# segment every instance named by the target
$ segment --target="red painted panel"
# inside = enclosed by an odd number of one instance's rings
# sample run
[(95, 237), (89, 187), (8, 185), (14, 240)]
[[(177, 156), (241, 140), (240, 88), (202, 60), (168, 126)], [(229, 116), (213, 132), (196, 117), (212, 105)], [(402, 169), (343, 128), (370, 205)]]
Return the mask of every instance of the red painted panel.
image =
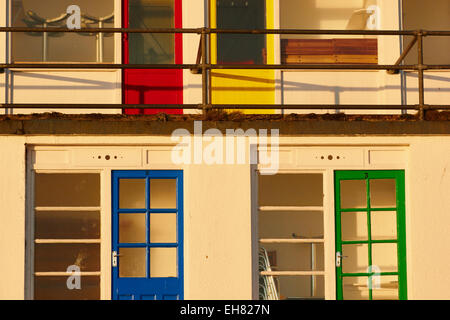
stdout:
[[(183, 70), (179, 69), (125, 69), (123, 72), (123, 104), (183, 104)], [(183, 109), (125, 109), (124, 114), (156, 114), (162, 112), (169, 114), (183, 114)], [(175, 36), (175, 64), (182, 64), (182, 34), (178, 33)], [(181, 6), (182, 0), (175, 0), (175, 28), (182, 28), (182, 8)], [(124, 63), (129, 63), (129, 51), (127, 34), (123, 34), (123, 59)], [(122, 9), (123, 15), (123, 27), (128, 28), (129, 13), (128, 10), (128, 0), (123, 0), (123, 5)]]

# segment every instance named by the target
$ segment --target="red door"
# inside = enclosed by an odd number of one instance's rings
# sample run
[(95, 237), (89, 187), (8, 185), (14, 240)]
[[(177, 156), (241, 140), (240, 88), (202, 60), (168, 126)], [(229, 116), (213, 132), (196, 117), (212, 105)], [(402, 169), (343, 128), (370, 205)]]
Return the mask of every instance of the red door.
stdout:
[[(123, 99), (125, 104), (183, 104), (183, 90), (182, 69), (123, 69)], [(123, 60), (125, 64), (182, 64), (182, 34), (143, 34), (131, 33), (123, 35)], [(182, 28), (182, 19), (181, 0), (123, 0), (123, 27), (137, 29), (162, 28)], [(182, 109), (125, 109), (125, 114), (154, 114), (162, 112), (170, 114), (182, 114)]]

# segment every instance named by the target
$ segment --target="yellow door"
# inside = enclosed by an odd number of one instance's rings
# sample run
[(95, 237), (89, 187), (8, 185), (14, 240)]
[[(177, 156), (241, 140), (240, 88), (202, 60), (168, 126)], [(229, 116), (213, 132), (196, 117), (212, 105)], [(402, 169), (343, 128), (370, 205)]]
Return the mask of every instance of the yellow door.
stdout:
[[(211, 74), (212, 78), (212, 104), (235, 104), (239, 105), (252, 104), (275, 104), (275, 71), (259, 69), (230, 69), (220, 70), (214, 69)], [(225, 34), (219, 35), (211, 34), (211, 64), (274, 64), (274, 35), (235, 35)], [(273, 29), (274, 21), (274, 13), (273, 0), (210, 0), (211, 6), (211, 28), (226, 29)], [(258, 110), (239, 110), (244, 113), (251, 114), (274, 114), (274, 109)]]

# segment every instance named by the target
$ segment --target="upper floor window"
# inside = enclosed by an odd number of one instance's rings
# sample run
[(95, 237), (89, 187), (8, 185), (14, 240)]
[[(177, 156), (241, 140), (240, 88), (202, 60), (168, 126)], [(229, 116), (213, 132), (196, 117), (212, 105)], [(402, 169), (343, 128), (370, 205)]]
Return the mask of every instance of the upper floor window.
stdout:
[[(379, 26), (379, 10), (376, 0), (348, 0), (344, 1), (326, 0), (280, 0), (280, 28), (286, 29), (346, 30), (377, 30)], [(294, 64), (305, 63), (378, 63), (377, 48), (377, 36), (325, 35), (281, 35), (281, 57), (282, 63)]]
[[(171, 64), (175, 62), (175, 37), (173, 33), (130, 33), (128, 36), (129, 58), (129, 63), (134, 64)], [(171, 28), (175, 28), (175, 0), (128, 0), (128, 27), (134, 29)]]
[[(403, 30), (416, 30), (420, 29), (427, 30), (450, 30), (450, 1), (446, 0), (434, 0), (431, 6), (429, 2), (417, 0), (403, 1)], [(450, 64), (450, 59), (449, 53), (450, 47), (450, 37), (434, 37), (430, 36), (424, 38), (424, 49), (423, 51), (425, 64)], [(418, 60), (416, 47), (408, 53), (405, 59), (405, 64), (415, 64)], [(413, 37), (404, 37), (404, 46), (406, 47)]]
[[(218, 50), (217, 59), (218, 63), (262, 64), (266, 62), (266, 36), (263, 34), (258, 35), (254, 34), (218, 34), (217, 39), (217, 44)], [(265, 0), (217, 0), (217, 29), (265, 29), (266, 25), (266, 15)]]
[[(113, 62), (114, 36), (110, 33), (55, 33), (29, 32), (27, 33), (13, 33), (12, 40), (12, 55), (14, 62)], [(63, 28), (67, 26), (67, 19), (71, 16), (66, 12), (69, 6), (76, 5), (80, 8), (81, 28), (106, 28), (114, 26), (114, 0), (38, 0), (12, 0), (12, 7), (11, 24), (15, 27)]]

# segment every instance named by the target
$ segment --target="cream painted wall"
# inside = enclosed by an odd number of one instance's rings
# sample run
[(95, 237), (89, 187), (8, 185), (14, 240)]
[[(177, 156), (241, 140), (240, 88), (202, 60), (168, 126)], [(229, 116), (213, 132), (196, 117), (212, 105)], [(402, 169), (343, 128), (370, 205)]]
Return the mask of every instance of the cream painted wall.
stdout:
[(251, 250), (251, 200), (250, 169), (248, 165), (224, 166), (210, 166), (194, 165), (187, 169), (185, 195), (188, 205), (188, 209), (185, 213), (186, 228), (185, 241), (185, 267), (185, 299), (252, 299), (252, 288), (251, 277), (252, 271)]
[[(450, 73), (446, 70), (441, 71), (426, 71), (424, 77), (424, 82), (425, 94), (424, 98), (426, 104), (448, 105), (450, 98)], [(406, 72), (407, 104), (418, 104), (418, 77), (417, 73), (411, 72)]]
[[(283, 73), (283, 91), (284, 104), (391, 104), (400, 104), (400, 75), (389, 75), (384, 71), (287, 71)], [(347, 110), (343, 112), (350, 114), (355, 113), (361, 114), (392, 113), (398, 113), (401, 111), (359, 110)], [(334, 110), (314, 110), (296, 110), (300, 113), (334, 113)], [(286, 114), (297, 111), (285, 110)]]
[(417, 138), (412, 141), (410, 150), (409, 178), (406, 184), (407, 188), (407, 229), (408, 275), (409, 297), (415, 299), (450, 299), (450, 294), (448, 289), (450, 285), (450, 277), (447, 271), (450, 264), (450, 258), (447, 253), (449, 241), (448, 228), (450, 224), (450, 148), (449, 137)]
[(25, 159), (25, 137), (0, 136), (0, 143), (1, 148), (0, 163), (0, 250), (2, 253), (2, 257), (0, 261), (0, 299), (24, 299), (25, 253)]
[[(34, 71), (22, 70), (22, 71), (12, 71), (11, 82), (13, 87), (11, 99), (15, 103), (70, 103), (102, 103), (109, 104), (121, 103), (121, 84), (117, 81), (118, 71), (104, 71), (100, 72), (84, 71)], [(84, 109), (61, 109), (55, 110), (43, 109), (38, 112), (46, 112), (55, 111), (65, 113), (121, 113), (121, 110), (108, 109), (102, 110)], [(13, 113), (32, 113), (37, 111), (30, 109), (16, 109)]]
[[(251, 190), (250, 167), (246, 165), (221, 166), (192, 165), (184, 167), (185, 177), (185, 299), (248, 299), (252, 298), (251, 249)], [(406, 214), (408, 294), (409, 299), (450, 299), (448, 291), (450, 280), (447, 271), (450, 260), (447, 254), (449, 238), (447, 227), (450, 223), (450, 199), (447, 194), (450, 189), (450, 136), (361, 137), (280, 137), (280, 145), (314, 146), (353, 147), (363, 150), (361, 146), (381, 146), (385, 149), (407, 148), (409, 155), (406, 159)], [(122, 137), (20, 136), (0, 136), (0, 147), (4, 152), (0, 159), (0, 250), (7, 259), (2, 259), (0, 265), (0, 299), (20, 299), (24, 298), (25, 198), (25, 143), (39, 145), (157, 145), (174, 143), (167, 137), (147, 136)], [(325, 240), (325, 258), (334, 259), (333, 241)], [(333, 212), (326, 212), (325, 230), (326, 234), (333, 228), (330, 218)], [(333, 299), (334, 283), (329, 283), (325, 285), (327, 298)], [(326, 172), (325, 193), (332, 188), (332, 175)], [(333, 279), (334, 266), (326, 261), (327, 279)], [(103, 273), (104, 282), (102, 292), (108, 292), (109, 278)], [(387, 165), (373, 167), (373, 169), (397, 169), (400, 167)], [(371, 169), (366, 166), (351, 166), (346, 169)], [(332, 210), (332, 202), (327, 201), (328, 210)], [(102, 259), (102, 265), (110, 259)], [(108, 268), (103, 268), (103, 272), (107, 272)], [(110, 241), (108, 236), (104, 241)]]

